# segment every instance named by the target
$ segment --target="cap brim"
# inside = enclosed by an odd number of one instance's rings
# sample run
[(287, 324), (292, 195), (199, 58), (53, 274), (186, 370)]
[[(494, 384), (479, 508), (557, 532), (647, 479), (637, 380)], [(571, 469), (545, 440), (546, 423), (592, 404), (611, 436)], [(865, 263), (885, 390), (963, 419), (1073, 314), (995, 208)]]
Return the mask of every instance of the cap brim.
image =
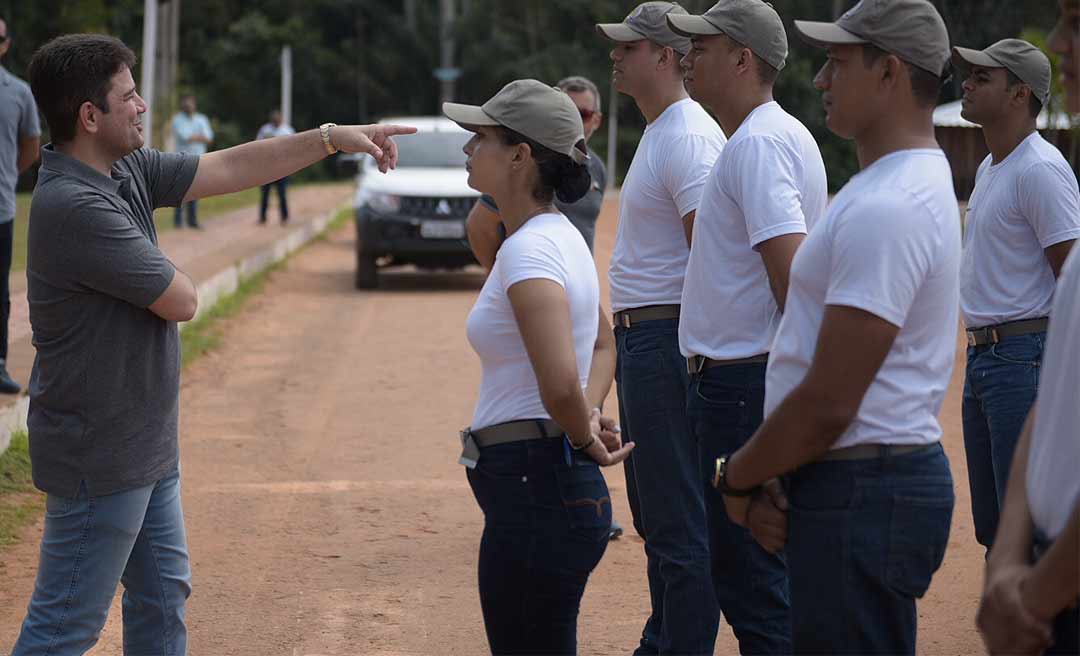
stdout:
[(487, 126), (496, 126), (500, 124), (484, 112), (480, 106), (446, 102), (444, 102), (442, 108), (445, 116), (467, 130), (471, 130), (472, 127)]
[(702, 16), (695, 15), (677, 14), (668, 13), (666, 17), (670, 29), (675, 33), (681, 36), (688, 37), (714, 35), (721, 34), (722, 31)]
[(959, 47), (952, 47), (952, 59), (955, 65), (967, 71), (972, 66), (979, 66), (989, 68), (1006, 68), (1002, 64), (989, 55), (982, 51)]
[(596, 30), (602, 35), (611, 40), (619, 42), (630, 42), (644, 40), (648, 37), (634, 30), (623, 23), (610, 23), (606, 24), (596, 24)]
[(825, 48), (832, 45), (854, 45), (870, 43), (869, 41), (858, 36), (834, 23), (794, 20), (794, 26), (796, 31), (802, 39), (811, 45), (821, 48)]

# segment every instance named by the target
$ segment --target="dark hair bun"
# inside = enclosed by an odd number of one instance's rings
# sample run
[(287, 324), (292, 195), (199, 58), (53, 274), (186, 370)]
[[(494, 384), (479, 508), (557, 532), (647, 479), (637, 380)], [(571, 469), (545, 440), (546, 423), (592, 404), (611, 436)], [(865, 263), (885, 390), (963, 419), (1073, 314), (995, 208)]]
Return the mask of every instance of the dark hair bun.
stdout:
[(592, 184), (591, 175), (586, 165), (576, 163), (567, 156), (559, 155), (540, 164), (539, 168), (542, 184), (546, 187), (554, 190), (556, 196), (561, 202), (570, 203), (577, 201), (587, 194)]

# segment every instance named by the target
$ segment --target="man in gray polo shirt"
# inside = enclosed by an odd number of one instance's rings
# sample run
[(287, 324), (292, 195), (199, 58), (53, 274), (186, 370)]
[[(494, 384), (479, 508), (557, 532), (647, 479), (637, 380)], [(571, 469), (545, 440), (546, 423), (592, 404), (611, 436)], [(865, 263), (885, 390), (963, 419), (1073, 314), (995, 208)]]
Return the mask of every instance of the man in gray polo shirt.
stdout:
[[(8, 342), (8, 323), (10, 308), (9, 276), (12, 257), (14, 220), (16, 209), (15, 190), (19, 174), (29, 168), (38, 157), (40, 130), (37, 112), (29, 86), (0, 66), (0, 393), (15, 394), (22, 389), (9, 375), (6, 369)], [(11, 34), (5, 21), (0, 17), (0, 59), (8, 52), (11, 42)]]
[(390, 136), (415, 131), (397, 126), (324, 126), (301, 134), (255, 142), (200, 156), (143, 149), (141, 116), (147, 109), (133, 82), (134, 54), (120, 40), (100, 35), (65, 35), (49, 42), (36, 52), (30, 66), (31, 87), (52, 134), (31, 207), (27, 272), (31, 322), (37, 355), (30, 381), (29, 437), (34, 484), (48, 495), (37, 582), (14, 654), (81, 654), (95, 645), (119, 582), (123, 584), (124, 654), (186, 654), (185, 602), (190, 593), (190, 572), (180, 499), (177, 422), (180, 355), (177, 322), (192, 319), (198, 302), (195, 284), (158, 249), (153, 210), (278, 180), (339, 150), (372, 154), (383, 172), (396, 164), (397, 149)]

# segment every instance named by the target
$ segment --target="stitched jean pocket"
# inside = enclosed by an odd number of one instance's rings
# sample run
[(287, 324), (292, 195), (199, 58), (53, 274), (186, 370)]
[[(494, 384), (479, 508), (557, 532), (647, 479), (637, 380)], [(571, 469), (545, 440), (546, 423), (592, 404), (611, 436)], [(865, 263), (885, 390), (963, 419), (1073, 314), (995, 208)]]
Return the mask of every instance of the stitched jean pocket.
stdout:
[(954, 500), (951, 489), (942, 488), (940, 496), (894, 496), (892, 513), (890, 521), (886, 579), (889, 586), (899, 594), (920, 599), (928, 589), (933, 574), (940, 567), (947, 546)]
[(568, 520), (572, 528), (588, 532), (595, 532), (598, 538), (607, 534), (612, 520), (612, 507), (608, 488), (598, 465), (594, 464), (576, 464), (572, 466), (557, 464), (554, 468), (560, 498), (567, 514)]

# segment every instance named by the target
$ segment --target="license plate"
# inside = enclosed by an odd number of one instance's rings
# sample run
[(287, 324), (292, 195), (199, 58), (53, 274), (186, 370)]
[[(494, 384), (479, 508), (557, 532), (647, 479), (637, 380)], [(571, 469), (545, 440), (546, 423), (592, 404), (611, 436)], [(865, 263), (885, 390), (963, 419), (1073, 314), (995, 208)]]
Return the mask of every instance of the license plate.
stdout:
[(465, 237), (465, 227), (464, 222), (458, 221), (423, 221), (420, 225), (420, 234), (422, 238), (431, 239), (461, 239)]

